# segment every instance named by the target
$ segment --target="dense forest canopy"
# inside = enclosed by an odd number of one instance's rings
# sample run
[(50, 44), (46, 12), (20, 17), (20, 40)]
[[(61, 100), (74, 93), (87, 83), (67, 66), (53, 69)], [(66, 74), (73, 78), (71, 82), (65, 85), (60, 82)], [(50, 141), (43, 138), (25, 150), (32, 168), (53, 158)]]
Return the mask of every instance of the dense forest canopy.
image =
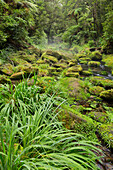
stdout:
[(25, 46), (28, 44), (34, 44), (32, 43), (38, 44), (43, 42), (48, 41), (48, 43), (52, 43), (56, 41), (63, 41), (68, 43), (69, 47), (78, 44), (82, 44), (87, 43), (91, 46), (101, 46), (106, 49), (106, 52), (111, 53), (113, 52), (113, 1), (111, 0), (52, 0), (31, 0), (27, 1), (23, 0), (0, 0), (0, 48), (2, 49), (7, 47), (10, 45), (17, 46), (15, 47)]

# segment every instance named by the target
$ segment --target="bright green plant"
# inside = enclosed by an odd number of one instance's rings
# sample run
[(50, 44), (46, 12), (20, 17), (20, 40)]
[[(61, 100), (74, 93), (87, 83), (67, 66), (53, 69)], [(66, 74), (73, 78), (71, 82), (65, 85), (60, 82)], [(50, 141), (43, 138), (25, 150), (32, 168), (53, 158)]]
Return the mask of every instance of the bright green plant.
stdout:
[(0, 113), (0, 121), (0, 166), (1, 170), (36, 169), (44, 169), (48, 170), (53, 169), (61, 170), (66, 169), (79, 169), (81, 170), (90, 169), (94, 170), (98, 169), (94, 161), (99, 158), (95, 153), (101, 151), (94, 146), (97, 143), (87, 141), (80, 135), (67, 130), (63, 127), (61, 122), (59, 122), (57, 117), (58, 113), (57, 111), (60, 106), (56, 107), (53, 107), (55, 102), (57, 98), (53, 96), (49, 96), (45, 94), (41, 94), (40, 88), (36, 86), (35, 80), (33, 85), (29, 87), (26, 81), (19, 84), (13, 89), (13, 86), (3, 85), (1, 88), (1, 93), (0, 100), (1, 104)]

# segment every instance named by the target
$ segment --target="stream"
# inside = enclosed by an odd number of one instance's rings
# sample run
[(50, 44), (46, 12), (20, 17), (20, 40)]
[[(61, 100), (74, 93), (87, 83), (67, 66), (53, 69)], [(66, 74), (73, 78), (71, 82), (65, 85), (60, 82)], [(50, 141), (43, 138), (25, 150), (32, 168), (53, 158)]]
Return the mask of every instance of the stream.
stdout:
[[(97, 163), (98, 167), (102, 170), (113, 170), (113, 149), (107, 148), (107, 147), (103, 141), (102, 140), (99, 134), (98, 133), (96, 134), (98, 139), (99, 139), (100, 142), (101, 140), (101, 145), (100, 149), (103, 151), (104, 155), (104, 157), (100, 160), (103, 162), (98, 162), (97, 160)], [(100, 67), (91, 67), (91, 66), (89, 67), (88, 65), (77, 63), (82, 66), (83, 70), (86, 71), (91, 70), (93, 74), (93, 76), (100, 76), (106, 79), (108, 79), (113, 80), (113, 76), (111, 74), (111, 69), (108, 67), (103, 64), (105, 63), (101, 63)]]

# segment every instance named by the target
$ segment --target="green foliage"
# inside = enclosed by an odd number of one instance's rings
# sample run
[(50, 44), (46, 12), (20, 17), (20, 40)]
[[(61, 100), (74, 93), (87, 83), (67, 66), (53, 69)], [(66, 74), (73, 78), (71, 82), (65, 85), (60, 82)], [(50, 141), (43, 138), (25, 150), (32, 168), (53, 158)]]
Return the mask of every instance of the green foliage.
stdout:
[(87, 141), (80, 135), (67, 130), (63, 127), (61, 122), (59, 122), (57, 117), (58, 113), (57, 111), (60, 106), (55, 108), (54, 104), (57, 99), (55, 96), (50, 96), (45, 94), (41, 94), (41, 88), (36, 86), (37, 78), (34, 74), (34, 84), (29, 87), (26, 81), (21, 83), (14, 87), (13, 86), (3, 85), (0, 88), (1, 91), (0, 96), (0, 105), (1, 103), (0, 112), (0, 148), (0, 169), (16, 169), (52, 169), (88, 169), (98, 169), (94, 161), (100, 157), (95, 154), (101, 151), (93, 145), (97, 144), (95, 142)]

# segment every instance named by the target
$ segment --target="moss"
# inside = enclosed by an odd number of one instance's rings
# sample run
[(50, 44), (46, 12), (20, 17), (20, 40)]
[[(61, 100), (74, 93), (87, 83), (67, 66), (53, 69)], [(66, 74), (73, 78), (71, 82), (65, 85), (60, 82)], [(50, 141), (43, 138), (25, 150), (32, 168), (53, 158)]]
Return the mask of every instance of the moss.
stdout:
[(49, 68), (49, 64), (41, 64), (37, 67), (40, 69), (48, 69)]
[(101, 98), (108, 100), (113, 101), (113, 89), (109, 89), (111, 90), (106, 90), (101, 92), (100, 95)]
[(88, 66), (97, 67), (98, 67), (102, 64), (100, 62), (96, 61), (90, 61), (89, 63), (88, 61)]
[(102, 138), (105, 142), (106, 144), (107, 142), (108, 146), (113, 148), (113, 124), (105, 124), (107, 125), (103, 124), (99, 127), (99, 132)]
[(58, 63), (51, 65), (56, 68), (60, 68), (64, 69), (67, 68), (67, 64), (65, 63)]
[(57, 63), (58, 62), (57, 58), (53, 57), (54, 56), (47, 55), (44, 53), (41, 58), (44, 59), (46, 59), (46, 61), (54, 63)]
[(79, 76), (79, 72), (67, 72), (66, 75), (68, 77), (74, 77), (78, 78)]
[(94, 95), (99, 96), (101, 92), (105, 90), (103, 87), (97, 86), (92, 86), (94, 87), (89, 88), (89, 92)]
[(36, 61), (36, 54), (32, 54), (34, 55), (22, 55), (18, 57), (28, 62), (35, 63)]
[(95, 76), (91, 78), (90, 77), (90, 81), (95, 85), (101, 86), (107, 89), (113, 88), (113, 81), (108, 79), (103, 79), (103, 77), (99, 77)]
[(87, 57), (84, 53), (80, 53), (76, 55), (77, 60), (78, 59), (81, 58), (86, 58)]
[(81, 65), (78, 65), (71, 67), (66, 71), (71, 72), (81, 72), (82, 70), (82, 69)]
[(48, 76), (49, 75), (49, 71), (46, 69), (39, 69), (38, 75), (39, 77), (42, 76)]
[(101, 71), (100, 73), (101, 75), (108, 76), (108, 72), (106, 71)]
[(36, 63), (39, 64), (45, 64), (45, 61), (41, 59), (39, 59), (39, 61), (38, 59)]
[(9, 79), (10, 78), (5, 75), (0, 75), (0, 84), (9, 83), (11, 83), (11, 80)]
[(4, 65), (3, 64), (0, 68), (0, 70), (3, 74), (7, 75), (9, 75), (13, 74), (13, 66), (9, 63)]
[(62, 59), (63, 58), (61, 54), (58, 52), (50, 50), (47, 50), (46, 53), (48, 55), (53, 56), (58, 60)]
[(90, 54), (90, 58), (95, 61), (101, 61), (102, 59), (102, 55), (99, 51), (95, 51)]
[(99, 112), (91, 112), (87, 114), (88, 116), (99, 122), (103, 123), (107, 123), (109, 121), (109, 117), (108, 117), (107, 113)]
[(105, 64), (109, 67), (113, 68), (113, 54), (109, 55), (104, 55), (102, 61), (106, 63)]
[(93, 73), (89, 71), (82, 71), (82, 75), (89, 76), (91, 76)]

